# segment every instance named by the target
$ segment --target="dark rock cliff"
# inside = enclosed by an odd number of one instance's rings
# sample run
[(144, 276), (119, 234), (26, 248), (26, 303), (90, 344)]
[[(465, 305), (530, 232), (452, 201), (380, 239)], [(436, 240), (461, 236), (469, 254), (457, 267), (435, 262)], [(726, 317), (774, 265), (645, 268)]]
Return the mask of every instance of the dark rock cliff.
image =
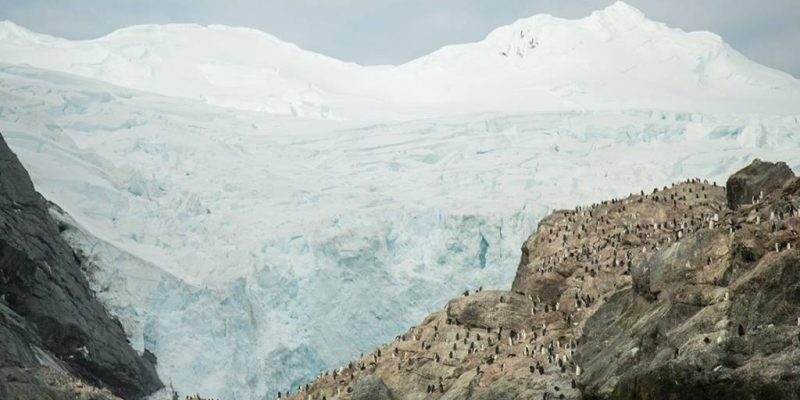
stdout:
[(119, 322), (110, 316), (91, 291), (73, 251), (59, 235), (57, 224), (50, 217), (45, 199), (36, 192), (27, 173), (0, 136), (0, 297), (0, 363), (0, 399), (76, 398), (74, 390), (86, 387), (81, 381), (102, 388), (107, 388), (116, 395), (125, 398), (140, 398), (162, 387), (153, 365), (146, 361), (131, 348)]
[[(418, 399), (800, 399), (800, 213), (800, 181), (784, 163), (756, 162), (731, 177), (726, 188), (698, 179), (601, 203), (555, 212), (541, 221), (537, 232), (523, 244), (521, 260), (511, 291), (480, 291), (450, 301), (445, 311), (434, 313), (389, 344), (334, 371), (328, 371), (296, 392), (296, 398), (327, 399), (387, 398)], [(362, 397), (364, 382), (383, 395)]]

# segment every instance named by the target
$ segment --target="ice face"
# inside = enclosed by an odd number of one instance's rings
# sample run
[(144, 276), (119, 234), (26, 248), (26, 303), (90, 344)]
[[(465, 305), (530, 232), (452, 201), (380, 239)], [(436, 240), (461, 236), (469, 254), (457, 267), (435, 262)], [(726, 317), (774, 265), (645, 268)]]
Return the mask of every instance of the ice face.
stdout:
[(56, 215), (70, 227), (64, 234), (88, 262), (97, 294), (123, 323), (134, 347), (157, 354), (159, 374), (181, 393), (201, 393), (221, 398), (258, 399), (297, 385), (396, 336), (464, 289), (508, 287), (518, 264), (520, 243), (535, 230), (538, 219), (554, 208), (569, 208), (694, 176), (720, 181), (755, 157), (787, 161), (796, 171), (800, 166), (800, 123), (795, 116), (740, 116), (642, 111), (500, 115), (476, 114), (398, 123), (371, 124), (286, 118), (219, 108), (197, 102), (141, 93), (67, 75), (28, 68), (3, 66), (0, 72), (0, 129), (31, 174), (38, 190), (68, 213)]

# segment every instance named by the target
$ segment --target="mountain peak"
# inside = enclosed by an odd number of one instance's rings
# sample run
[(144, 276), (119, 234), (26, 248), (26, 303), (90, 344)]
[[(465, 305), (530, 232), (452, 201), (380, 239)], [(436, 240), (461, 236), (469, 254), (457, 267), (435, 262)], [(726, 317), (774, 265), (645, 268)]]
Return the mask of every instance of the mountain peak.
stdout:
[(602, 10), (598, 11), (607, 15), (624, 16), (645, 17), (644, 13), (637, 8), (623, 1), (616, 1), (616, 2)]
[(34, 32), (9, 20), (0, 20), (0, 39), (8, 41), (39, 42), (55, 41), (57, 38), (44, 34)]
[(587, 19), (592, 20), (599, 21), (605, 25), (613, 25), (618, 27), (630, 29), (638, 27), (645, 23), (649, 23), (653, 24), (654, 22), (648, 19), (644, 13), (638, 9), (622, 1), (618, 1), (604, 9), (593, 12)]
[(22, 32), (29, 32), (28, 30), (20, 26), (9, 20), (0, 20), (0, 37), (8, 37), (12, 35), (16, 36), (17, 35)]
[(566, 52), (581, 49), (587, 42), (607, 42), (617, 38), (626, 37), (641, 38), (644, 32), (647, 36), (667, 34), (665, 25), (648, 19), (640, 10), (621, 1), (619, 1), (603, 9), (592, 12), (589, 16), (578, 19), (565, 19), (546, 14), (539, 14), (518, 20), (513, 23), (496, 29), (489, 34), (484, 42), (489, 44), (502, 56), (523, 58), (532, 53), (562, 54)]

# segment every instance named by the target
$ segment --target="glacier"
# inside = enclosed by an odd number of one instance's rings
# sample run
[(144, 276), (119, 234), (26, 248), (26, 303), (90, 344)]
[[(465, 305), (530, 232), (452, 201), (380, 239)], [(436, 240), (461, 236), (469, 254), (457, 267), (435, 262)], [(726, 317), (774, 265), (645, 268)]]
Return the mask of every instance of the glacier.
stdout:
[(656, 181), (663, 185), (695, 175), (720, 180), (755, 157), (786, 159), (792, 168), (800, 167), (800, 120), (797, 116), (720, 115), (642, 111), (502, 115), (482, 114), (408, 122), (330, 126), (330, 122), (236, 112), (190, 100), (169, 98), (48, 71), (7, 65), (0, 67), (0, 129), (29, 170), (39, 191), (64, 209), (53, 211), (64, 226), (64, 234), (86, 262), (97, 294), (122, 321), (135, 347), (158, 355), (158, 372), (181, 393), (196, 392), (225, 398), (256, 399), (300, 383), (388, 340), (465, 289), (506, 286), (512, 279), (519, 256), (519, 246), (547, 211), (625, 194)]
[(99, 298), (122, 323), (134, 347), (157, 355), (160, 378), (180, 392), (234, 399), (267, 399), (390, 340), (464, 290), (509, 286), (519, 260), (519, 246), (548, 212), (624, 195), (643, 187), (696, 177), (722, 181), (754, 158), (785, 160), (796, 171), (800, 166), (800, 83), (789, 75), (752, 63), (711, 33), (678, 31), (649, 20), (632, 7), (619, 3), (574, 22), (538, 15), (495, 30), (482, 42), (450, 46), (401, 66), (364, 67), (308, 52), (262, 32), (231, 27), (184, 25), (131, 27), (91, 41), (70, 41), (34, 33), (8, 22), (0, 23), (0, 131), (28, 169), (38, 191), (50, 200), (64, 235), (80, 256)]

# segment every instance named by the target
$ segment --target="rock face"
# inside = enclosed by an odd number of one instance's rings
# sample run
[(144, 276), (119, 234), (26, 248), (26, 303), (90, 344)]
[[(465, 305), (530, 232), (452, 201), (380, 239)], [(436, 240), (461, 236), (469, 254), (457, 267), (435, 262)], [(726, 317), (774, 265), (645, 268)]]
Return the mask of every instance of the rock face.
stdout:
[(0, 353), (0, 399), (58, 398), (80, 398), (78, 393), (86, 389), (86, 383), (111, 390), (114, 394), (126, 398), (141, 398), (162, 387), (153, 365), (138, 355), (130, 346), (119, 322), (111, 317), (92, 293), (73, 252), (60, 236), (58, 227), (48, 213), (46, 201), (35, 191), (27, 173), (0, 136), (0, 296), (0, 342), (2, 346)]
[(732, 176), (725, 188), (697, 179), (603, 203), (555, 212), (541, 221), (537, 232), (523, 244), (521, 260), (511, 291), (481, 291), (449, 301), (445, 311), (434, 313), (391, 343), (346, 366), (324, 374), (294, 396), (304, 399), (355, 399), (355, 387), (367, 377), (377, 377), (397, 399), (800, 399), (800, 202), (800, 182), (785, 165), (757, 162)]
[(753, 204), (739, 203), (735, 212), (725, 214), (723, 227), (698, 231), (635, 266), (633, 287), (617, 293), (587, 321), (581, 345), (575, 359), (587, 371), (580, 381), (584, 384), (586, 393), (598, 398), (627, 399), (679, 398), (684, 399), (800, 399), (800, 252), (796, 249), (800, 242), (800, 217), (797, 210), (800, 205), (800, 180), (785, 180), (787, 175), (779, 165), (756, 162), (728, 180), (737, 190), (745, 187), (758, 193), (764, 188), (772, 188)]
[(746, 204), (752, 204), (755, 198), (772, 191), (780, 187), (786, 182), (795, 177), (793, 172), (784, 162), (772, 163), (755, 159), (749, 166), (737, 172), (729, 178), (726, 185), (727, 189), (727, 193), (728, 207), (734, 210), (741, 205)]

